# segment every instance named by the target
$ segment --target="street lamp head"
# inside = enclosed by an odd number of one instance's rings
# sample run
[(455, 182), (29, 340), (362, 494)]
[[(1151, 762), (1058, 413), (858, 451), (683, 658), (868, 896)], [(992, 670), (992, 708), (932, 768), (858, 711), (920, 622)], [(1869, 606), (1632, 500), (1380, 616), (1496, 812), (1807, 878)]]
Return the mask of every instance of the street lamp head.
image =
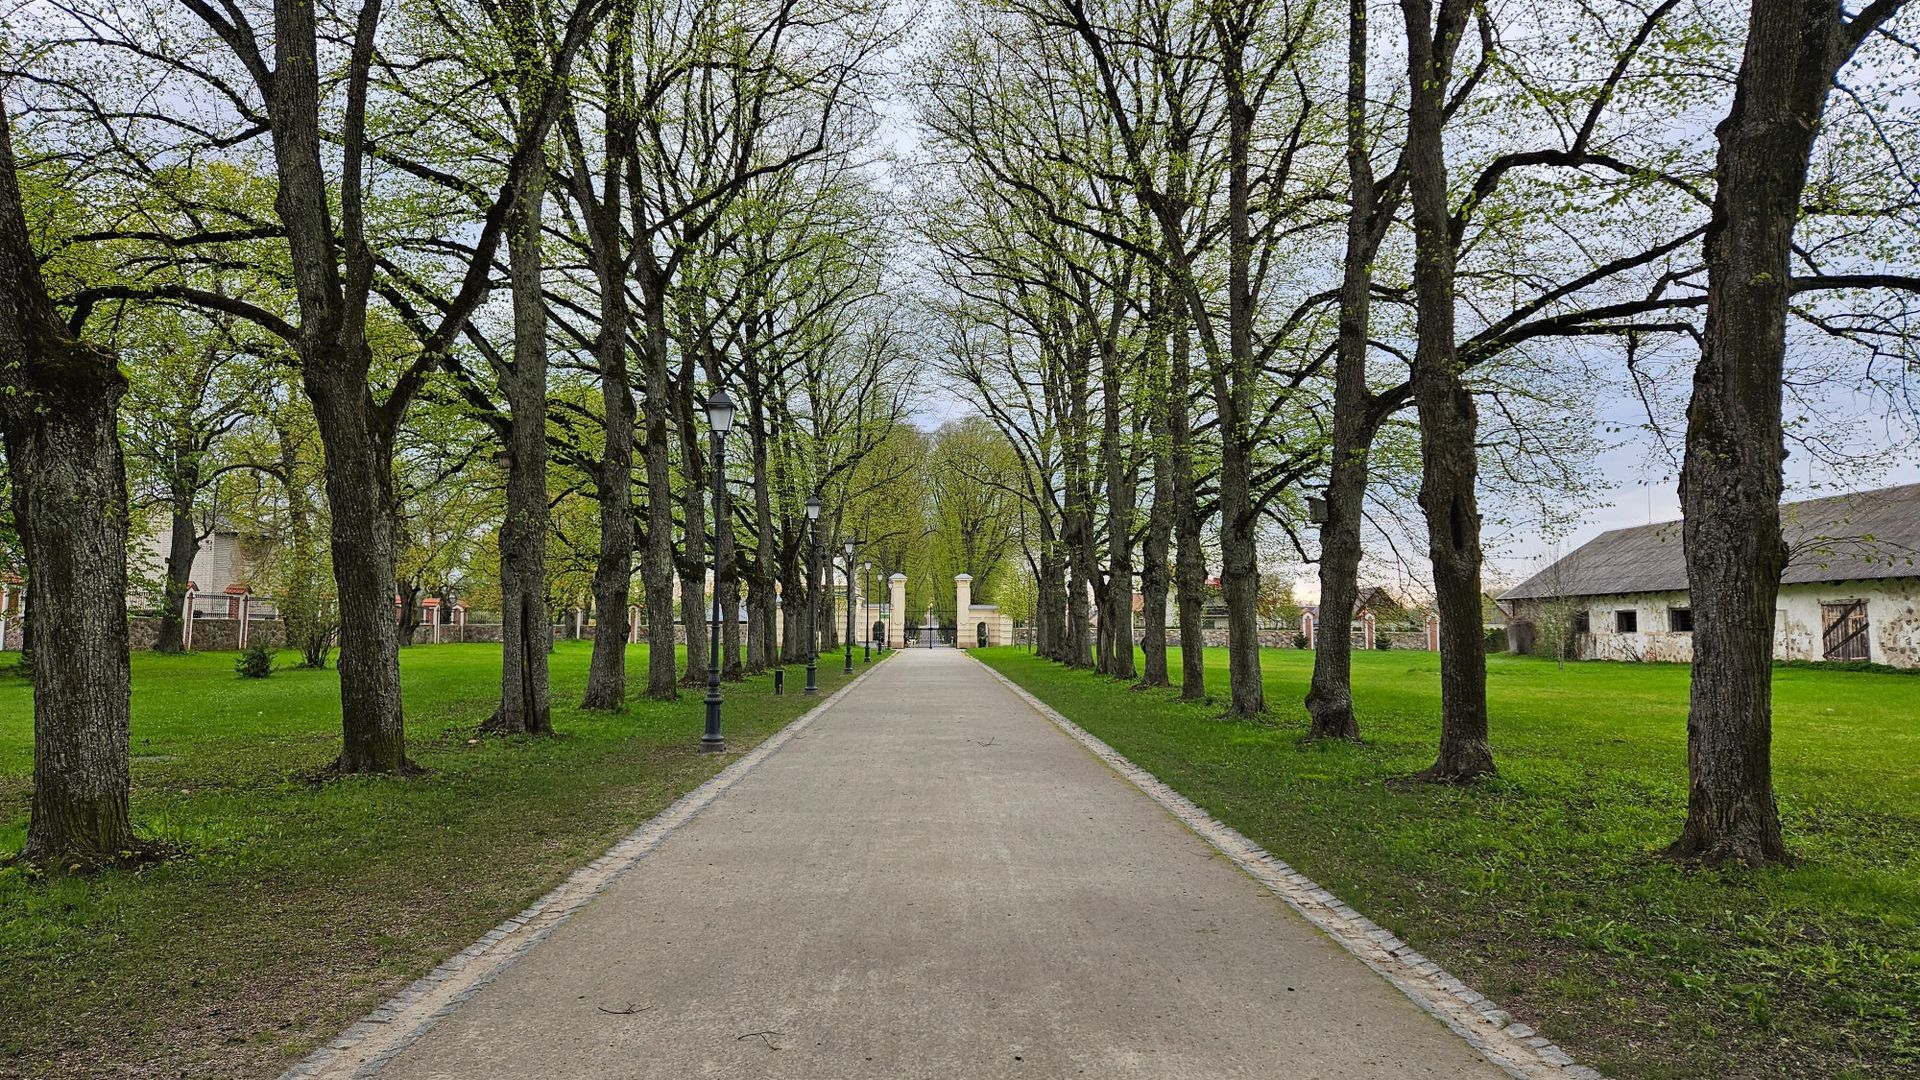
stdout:
[(844, 552), (850, 559), (856, 550), (857, 542), (856, 538), (849, 536), (844, 542)]
[(723, 388), (716, 388), (705, 404), (705, 408), (711, 429), (717, 434), (724, 436), (731, 430), (736, 412), (736, 407)]
[(864, 561), (862, 565), (864, 572), (870, 573), (872, 569), (872, 564), (870, 560), (868, 561)]
[(805, 515), (808, 521), (817, 521), (821, 514), (822, 503), (818, 495), (811, 495), (805, 502)]

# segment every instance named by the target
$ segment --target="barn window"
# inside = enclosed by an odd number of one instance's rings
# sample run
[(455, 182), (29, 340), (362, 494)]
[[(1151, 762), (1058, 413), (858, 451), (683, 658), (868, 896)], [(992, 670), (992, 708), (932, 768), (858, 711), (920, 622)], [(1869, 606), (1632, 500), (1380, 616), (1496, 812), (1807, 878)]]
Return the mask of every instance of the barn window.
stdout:
[(1865, 600), (1846, 600), (1822, 604), (1823, 626), (1823, 659), (1834, 661), (1865, 660), (1870, 658), (1868, 631), (1867, 604)]
[(1669, 627), (1672, 632), (1691, 633), (1694, 627), (1691, 609), (1686, 607), (1670, 607), (1668, 611)]
[(1625, 609), (1615, 611), (1615, 633), (1637, 633), (1637, 609)]
[(1582, 609), (1574, 613), (1573, 620), (1573, 632), (1579, 634), (1590, 634), (1590, 614), (1588, 610)]

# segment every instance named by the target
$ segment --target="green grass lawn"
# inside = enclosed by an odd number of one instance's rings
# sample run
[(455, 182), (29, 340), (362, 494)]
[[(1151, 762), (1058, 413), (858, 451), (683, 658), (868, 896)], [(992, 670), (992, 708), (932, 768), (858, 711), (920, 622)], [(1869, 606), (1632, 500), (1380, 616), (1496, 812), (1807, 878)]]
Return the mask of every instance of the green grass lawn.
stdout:
[[(1686, 667), (1489, 658), (1489, 697), (1499, 778), (1468, 790), (1387, 784), (1432, 763), (1439, 717), (1438, 657), (1421, 651), (1355, 654), (1353, 686), (1366, 744), (1300, 746), (1311, 654), (1271, 649), (1262, 656), (1272, 723), (1226, 722), (1220, 704), (1181, 704), (1170, 691), (1136, 691), (1115, 680), (1065, 669), (1010, 648), (976, 655), (1568, 1048), (1584, 1062), (1620, 1077), (1916, 1076), (1920, 1071), (1920, 677), (1785, 669), (1775, 672), (1775, 783), (1796, 866), (1755, 872), (1687, 870), (1656, 857), (1681, 826), (1685, 802)], [(1207, 650), (1208, 685), (1225, 694), (1225, 650)]]
[[(133, 814), (140, 832), (178, 845), (184, 856), (141, 869), (72, 877), (35, 875), (20, 866), (0, 868), (0, 1075), (79, 1077), (273, 1076), (288, 1063), (551, 888), (568, 873), (817, 701), (799, 694), (802, 669), (789, 669), (788, 695), (773, 697), (771, 675), (726, 687), (729, 754), (700, 755), (701, 690), (668, 704), (634, 698), (624, 715), (592, 715), (574, 709), (583, 689), (591, 643), (560, 643), (552, 661), (555, 739), (474, 739), (474, 730), (498, 702), (499, 646), (443, 645), (402, 651), (410, 756), (430, 772), (420, 779), (350, 779), (316, 787), (301, 778), (338, 754), (338, 674), (284, 669), (261, 682), (236, 678), (233, 653), (133, 656)], [(0, 678), (0, 853), (18, 851), (24, 839), (31, 785), (31, 703), (25, 680)], [(820, 664), (823, 692), (842, 683), (838, 656)], [(633, 647), (627, 669), (644, 683), (646, 649)]]

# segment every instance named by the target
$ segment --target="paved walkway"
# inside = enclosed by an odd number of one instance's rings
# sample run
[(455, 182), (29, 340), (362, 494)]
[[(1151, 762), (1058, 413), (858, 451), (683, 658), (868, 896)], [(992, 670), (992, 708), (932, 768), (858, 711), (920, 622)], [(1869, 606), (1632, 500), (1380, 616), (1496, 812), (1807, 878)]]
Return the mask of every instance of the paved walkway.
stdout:
[(1050, 1078), (1055, 1077), (1501, 1077), (1505, 1075), (1080, 747), (960, 651), (914, 649), (899, 653), (600, 895), (387, 1064), (381, 1080), (504, 1077)]

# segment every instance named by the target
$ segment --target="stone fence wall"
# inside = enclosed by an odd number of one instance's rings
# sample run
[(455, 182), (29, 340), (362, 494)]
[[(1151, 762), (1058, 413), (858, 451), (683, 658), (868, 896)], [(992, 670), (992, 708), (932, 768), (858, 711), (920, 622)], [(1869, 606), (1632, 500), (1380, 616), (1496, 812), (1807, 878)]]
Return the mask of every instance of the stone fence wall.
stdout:
[[(193, 621), (191, 652), (239, 650), (240, 620), (202, 617)], [(502, 639), (502, 626), (497, 623), (468, 623), (463, 625), (443, 624), (439, 626), (439, 644), (474, 643), (499, 643)], [(248, 645), (260, 644), (273, 649), (287, 648), (283, 622), (277, 619), (252, 619), (248, 625)], [(157, 616), (144, 615), (129, 617), (129, 642), (131, 650), (142, 651), (152, 650), (158, 641), (160, 620)], [(18, 652), (22, 648), (23, 628), (19, 618), (10, 618), (6, 624), (0, 651)], [(434, 645), (434, 627), (423, 623), (413, 628), (412, 645)], [(572, 622), (552, 625), (555, 641), (576, 640)], [(593, 640), (597, 628), (589, 622), (579, 632), (577, 640)], [(686, 639), (685, 627), (676, 624), (674, 631), (675, 643), (684, 644)], [(646, 629), (641, 627), (638, 640), (646, 641)]]
[[(1424, 651), (1429, 647), (1425, 630), (1390, 630), (1382, 628), (1376, 631), (1377, 639), (1386, 639), (1392, 649)], [(1262, 648), (1295, 648), (1298, 631), (1287, 629), (1263, 629), (1257, 633)], [(1228, 631), (1223, 628), (1202, 630), (1202, 643), (1204, 647), (1225, 648), (1228, 644)], [(1032, 627), (1017, 627), (1014, 634), (1014, 643), (1025, 646), (1035, 643), (1035, 633)], [(1181, 637), (1178, 631), (1170, 628), (1168, 634), (1168, 646), (1180, 647)], [(1362, 647), (1357, 639), (1353, 647), (1357, 650)]]

